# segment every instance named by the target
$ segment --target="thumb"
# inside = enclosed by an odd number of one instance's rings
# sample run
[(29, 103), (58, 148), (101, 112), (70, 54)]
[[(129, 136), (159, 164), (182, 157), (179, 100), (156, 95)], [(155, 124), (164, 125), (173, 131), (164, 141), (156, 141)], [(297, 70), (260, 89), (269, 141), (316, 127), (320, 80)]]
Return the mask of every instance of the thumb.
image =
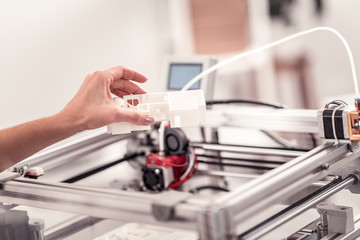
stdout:
[(130, 109), (118, 109), (118, 113), (116, 117), (116, 122), (129, 122), (138, 125), (149, 125), (153, 123), (154, 123), (155, 119), (147, 113), (134, 110)]

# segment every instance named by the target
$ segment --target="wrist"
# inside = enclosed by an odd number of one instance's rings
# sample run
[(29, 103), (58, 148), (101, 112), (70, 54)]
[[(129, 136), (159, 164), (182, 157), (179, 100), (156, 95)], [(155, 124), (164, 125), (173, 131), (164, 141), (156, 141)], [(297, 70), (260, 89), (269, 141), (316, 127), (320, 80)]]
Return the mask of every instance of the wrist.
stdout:
[(65, 131), (72, 135), (79, 132), (86, 130), (86, 123), (85, 119), (81, 117), (81, 113), (75, 114), (69, 114), (64, 110), (53, 116), (55, 121), (53, 122), (56, 124), (60, 127)]

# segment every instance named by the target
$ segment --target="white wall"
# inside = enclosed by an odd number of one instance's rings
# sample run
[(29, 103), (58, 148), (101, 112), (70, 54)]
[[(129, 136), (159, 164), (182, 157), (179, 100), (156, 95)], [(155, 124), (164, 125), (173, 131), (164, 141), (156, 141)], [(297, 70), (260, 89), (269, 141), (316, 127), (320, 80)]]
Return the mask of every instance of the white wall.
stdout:
[[(321, 108), (330, 99), (340, 98), (351, 102), (353, 101), (343, 95), (354, 97), (354, 86), (349, 61), (344, 47), (340, 40), (332, 33), (326, 32), (317, 32), (286, 43), (271, 50), (257, 54), (248, 60), (243, 59), (233, 64), (218, 70), (218, 81), (227, 84), (218, 84), (215, 93), (215, 97), (222, 98), (241, 98), (252, 99), (254, 81), (258, 99), (263, 101), (280, 102), (292, 107), (297, 107), (296, 101), (284, 102), (281, 93), (285, 93), (295, 100), (298, 94), (297, 87), (289, 75), (284, 81), (274, 74), (272, 62), (268, 60), (275, 54), (281, 56), (282, 60), (295, 58), (305, 51), (310, 60), (310, 74), (311, 84), (314, 89), (309, 89), (314, 108)], [(360, 1), (352, 0), (324, 0), (324, 13), (322, 18), (315, 17), (313, 6), (314, 0), (307, 0), (295, 1), (292, 11), (293, 25), (289, 27), (282, 23), (280, 24), (275, 21), (271, 21), (267, 14), (267, 1), (257, 0), (249, 1), (250, 30), (252, 42), (249, 48), (253, 48), (307, 29), (320, 26), (328, 26), (337, 29), (348, 41), (353, 53), (358, 74), (360, 74), (360, 30), (358, 26)], [(253, 59), (253, 66), (256, 70), (256, 81), (249, 76), (240, 75), (247, 71), (246, 66), (250, 67)], [(237, 53), (221, 56), (223, 60)], [(285, 81), (289, 86), (284, 86)], [(282, 92), (276, 91), (281, 88)]]
[(77, 0), (57, 0), (53, 1), (39, 0), (0, 0), (0, 125), (0, 129), (6, 127), (55, 113), (62, 109), (77, 91), (86, 74), (117, 65), (124, 65), (142, 72), (150, 79), (144, 86), (148, 91), (159, 91), (163, 57), (168, 54), (170, 48), (167, 5), (166, 0), (111, 0), (99, 1)]
[[(143, 86), (149, 91), (161, 91), (161, 83), (163, 57), (171, 53), (188, 54), (192, 52), (191, 39), (179, 42), (178, 32), (189, 24), (185, 21), (173, 21), (177, 10), (184, 15), (179, 7), (185, 4), (180, 0), (123, 0), (85, 1), (57, 0), (53, 1), (39, 0), (0, 0), (0, 129), (6, 127), (55, 113), (62, 109), (75, 93), (86, 75), (96, 70), (103, 69), (117, 65), (124, 65), (137, 70), (147, 75), (150, 81)], [(318, 107), (322, 106), (325, 98), (354, 92), (349, 64), (343, 47), (338, 39), (329, 33), (317, 33), (306, 38), (306, 45), (312, 56), (312, 74)], [(357, 69), (360, 69), (360, 30), (357, 26), (358, 11), (360, 2), (355, 0), (326, 0), (325, 5), (325, 15), (321, 21), (315, 22), (307, 20), (300, 24), (298, 31), (321, 25), (335, 27), (346, 37), (354, 54)], [(299, 22), (308, 17), (300, 14)], [(222, 95), (227, 96), (228, 91)]]
[[(331, 99), (335, 99), (340, 98), (346, 100), (350, 103), (355, 95), (353, 80), (349, 61), (344, 46), (337, 36), (329, 32), (316, 32), (292, 41), (276, 48), (277, 54), (282, 54), (284, 58), (289, 57), (290, 59), (303, 51), (310, 57), (310, 73), (313, 89), (311, 98), (316, 102), (312, 105), (318, 108), (323, 107), (325, 103)], [(360, 1), (352, 0), (345, 0), (341, 1), (335, 0), (323, 0), (324, 10), (322, 18), (315, 18), (313, 7), (314, 0), (304, 0), (302, 1), (296, 1), (293, 9), (293, 17), (294, 27), (279, 26), (273, 23), (271, 27), (274, 40), (287, 36), (294, 33), (309, 29), (314, 27), (323, 26), (331, 27), (339, 31), (346, 39), (349, 44), (353, 54), (358, 75), (360, 71), (360, 29), (357, 25), (360, 18), (359, 12), (360, 6)], [(289, 94), (297, 94), (290, 91)], [(351, 96), (348, 99), (345, 95)]]
[[(348, 94), (354, 98), (354, 88), (349, 61), (346, 54), (345, 49), (339, 40), (335, 36), (330, 33), (319, 33), (317, 37), (313, 36), (308, 38), (308, 46), (310, 51), (313, 56), (313, 75), (315, 82), (315, 86), (318, 96), (318, 106), (321, 107), (325, 104), (325, 99), (333, 99), (337, 96)], [(360, 1), (352, 0), (345, 0), (341, 1), (333, 0), (324, 1), (326, 10), (324, 20), (319, 24), (335, 28), (345, 37), (349, 44), (354, 56), (357, 73), (358, 75), (360, 72), (360, 28), (357, 26), (360, 18), (359, 12), (360, 6)]]
[[(290, 27), (283, 23), (264, 18), (258, 16), (260, 10), (267, 10), (266, 2), (259, 0), (253, 0), (250, 5), (250, 16), (254, 15), (250, 20), (253, 36), (253, 44), (264, 44), (314, 27), (323, 26), (333, 27), (337, 30), (347, 39), (354, 56), (357, 72), (360, 73), (360, 28), (357, 26), (359, 18), (360, 1), (352, 0), (323, 0), (324, 12), (321, 18), (315, 17), (314, 8), (313, 10), (314, 0), (308, 0), (296, 1), (291, 10), (292, 24)], [(339, 38), (332, 33), (328, 32), (316, 32), (276, 47), (272, 52), (282, 57), (282, 60), (295, 58), (296, 56), (301, 55), (305, 52), (310, 60), (310, 76), (312, 88), (310, 93), (314, 108), (321, 108), (330, 99), (341, 98), (350, 102), (344, 95), (354, 97), (354, 86), (349, 61), (344, 47)], [(272, 75), (267, 73), (270, 77), (270, 82), (265, 74), (257, 86), (262, 100), (278, 101), (282, 101), (281, 94), (275, 92), (273, 84), (280, 84), (280, 78), (273, 82)], [(275, 86), (278, 88), (284, 88), (286, 93), (292, 96), (296, 95), (296, 86), (292, 83), (293, 86)], [(296, 107), (296, 104), (292, 104), (288, 102), (282, 102), (292, 107)], [(290, 82), (289, 75), (285, 82)], [(260, 71), (264, 68), (261, 64)]]

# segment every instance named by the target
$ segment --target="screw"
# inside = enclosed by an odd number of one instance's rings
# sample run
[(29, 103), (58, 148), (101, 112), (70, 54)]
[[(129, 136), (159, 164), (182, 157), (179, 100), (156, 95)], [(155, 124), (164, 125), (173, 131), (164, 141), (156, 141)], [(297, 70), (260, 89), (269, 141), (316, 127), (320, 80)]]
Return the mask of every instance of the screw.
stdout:
[(329, 163), (326, 163), (322, 165), (321, 168), (322, 170), (326, 170), (329, 169), (330, 165)]
[(358, 128), (359, 130), (360, 126), (359, 120), (355, 120), (354, 126), (357, 130)]

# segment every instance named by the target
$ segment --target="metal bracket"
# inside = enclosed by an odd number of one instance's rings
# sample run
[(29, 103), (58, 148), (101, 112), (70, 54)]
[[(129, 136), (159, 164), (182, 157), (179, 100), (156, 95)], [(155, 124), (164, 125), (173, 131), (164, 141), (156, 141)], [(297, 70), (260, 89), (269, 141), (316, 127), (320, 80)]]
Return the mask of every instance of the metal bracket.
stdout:
[(318, 238), (322, 238), (332, 233), (337, 233), (346, 234), (354, 230), (354, 222), (353, 211), (352, 207), (343, 206), (339, 206), (331, 203), (324, 202), (317, 205), (317, 211), (319, 212), (321, 221), (318, 226)]
[(235, 226), (231, 220), (232, 218), (231, 213), (231, 209), (222, 207), (217, 207), (209, 206), (205, 211), (199, 212), (198, 217), (198, 231), (201, 239), (212, 240), (236, 240), (237, 236), (235, 230)]
[(28, 212), (20, 210), (11, 210), (0, 213), (0, 235), (4, 240), (19, 239), (40, 240), (44, 240), (43, 230), (44, 228), (44, 221), (39, 219), (29, 220)]
[[(14, 179), (20, 177), (24, 176), (28, 173), (38, 168), (29, 168), (27, 164), (24, 165), (19, 167), (14, 167), (12, 171), (8, 170), (6, 170), (2, 172), (0, 172), (0, 183), (6, 182), (6, 181)], [(41, 167), (40, 169), (42, 170)]]
[(189, 198), (194, 195), (187, 193), (175, 191), (170, 191), (163, 195), (166, 195), (162, 198), (163, 200), (155, 202), (152, 205), (152, 213), (154, 217), (158, 220), (164, 221), (172, 219), (174, 215), (174, 209), (177, 204)]
[(28, 170), (29, 167), (28, 164), (24, 164), (24, 165), (15, 166), (12, 171), (13, 172), (19, 173), (21, 176), (24, 176)]
[(31, 234), (31, 239), (36, 240), (43, 240), (45, 239), (44, 234), (44, 229), (45, 227), (44, 220), (41, 219), (31, 218), (29, 220), (29, 226)]

